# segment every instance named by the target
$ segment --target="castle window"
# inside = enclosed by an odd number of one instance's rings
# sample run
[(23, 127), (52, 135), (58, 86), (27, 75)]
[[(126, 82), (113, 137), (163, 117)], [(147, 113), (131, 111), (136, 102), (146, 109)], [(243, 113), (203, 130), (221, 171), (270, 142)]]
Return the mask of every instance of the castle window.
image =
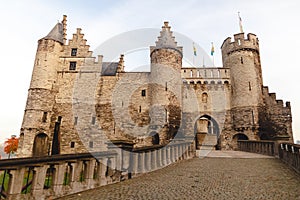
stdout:
[(146, 95), (146, 90), (142, 90), (141, 92), (141, 96), (145, 97)]
[(89, 144), (89, 148), (93, 148), (93, 141), (90, 141)]
[(70, 148), (75, 148), (75, 142), (72, 141), (70, 144)]
[(211, 70), (211, 77), (213, 77), (213, 70)]
[(77, 48), (72, 48), (71, 52), (71, 56), (76, 56), (77, 54)]
[(141, 113), (142, 109), (140, 105), (139, 108), (139, 113)]
[(49, 113), (45, 112), (43, 113), (42, 122), (46, 122), (47, 120), (47, 114)]
[(249, 91), (251, 91), (251, 83), (249, 81)]
[(193, 77), (193, 71), (191, 69), (190, 73), (190, 77)]
[(243, 57), (241, 57), (241, 64), (243, 64)]
[(200, 71), (197, 71), (197, 77), (200, 77)]
[(220, 70), (218, 70), (218, 78), (220, 78)]
[(96, 119), (96, 117), (92, 117), (92, 119), (91, 124), (94, 125), (95, 125)]
[(70, 62), (69, 70), (76, 70), (76, 62)]
[(74, 125), (77, 125), (78, 119), (77, 115), (74, 119)]
[(168, 85), (166, 81), (165, 86), (165, 91), (168, 91)]

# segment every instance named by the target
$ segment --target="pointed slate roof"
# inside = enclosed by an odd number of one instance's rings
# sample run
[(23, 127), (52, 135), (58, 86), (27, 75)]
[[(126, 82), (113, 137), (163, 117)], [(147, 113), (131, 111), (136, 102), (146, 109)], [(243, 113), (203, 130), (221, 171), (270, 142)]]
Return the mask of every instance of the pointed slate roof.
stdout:
[(51, 39), (61, 43), (62, 44), (63, 44), (63, 40), (64, 36), (63, 31), (63, 25), (61, 23), (57, 23), (54, 27), (48, 34), (46, 37), (42, 38), (43, 39)]
[(164, 22), (164, 26), (162, 26), (162, 30), (160, 31), (160, 35), (157, 40), (156, 43), (155, 49), (162, 48), (170, 48), (175, 49), (181, 52), (182, 54), (182, 47), (178, 47), (177, 44), (176, 40), (175, 42), (175, 37), (173, 36), (173, 32), (169, 29), (171, 29), (168, 22)]

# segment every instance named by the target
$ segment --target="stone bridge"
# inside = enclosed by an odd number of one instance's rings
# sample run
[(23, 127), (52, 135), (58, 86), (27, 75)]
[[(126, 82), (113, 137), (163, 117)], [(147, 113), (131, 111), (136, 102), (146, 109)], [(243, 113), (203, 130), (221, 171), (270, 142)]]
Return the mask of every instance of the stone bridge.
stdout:
[(5, 171), (10, 177), (7, 186), (2, 192), (2, 197), (9, 199), (52, 199), (56, 198), (65, 199), (196, 199), (300, 199), (300, 146), (286, 143), (277, 143), (269, 141), (262, 142), (252, 141), (239, 141), (239, 151), (212, 151), (204, 157), (196, 157), (193, 147), (184, 142), (175, 143), (167, 148), (138, 149), (141, 153), (136, 156), (130, 153), (121, 153), (114, 150), (92, 154), (61, 155), (41, 158), (29, 158), (5, 160), (0, 161), (0, 169)]

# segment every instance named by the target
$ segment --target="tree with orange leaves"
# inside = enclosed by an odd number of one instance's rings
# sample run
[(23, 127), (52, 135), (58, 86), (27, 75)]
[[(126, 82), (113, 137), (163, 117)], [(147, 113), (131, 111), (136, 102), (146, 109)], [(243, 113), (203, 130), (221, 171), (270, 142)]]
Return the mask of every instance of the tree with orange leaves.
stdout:
[(17, 150), (18, 146), (19, 138), (16, 138), (16, 136), (12, 136), (12, 137), (6, 140), (5, 143), (4, 152), (10, 155), (9, 156), (10, 158), (11, 153), (15, 153)]

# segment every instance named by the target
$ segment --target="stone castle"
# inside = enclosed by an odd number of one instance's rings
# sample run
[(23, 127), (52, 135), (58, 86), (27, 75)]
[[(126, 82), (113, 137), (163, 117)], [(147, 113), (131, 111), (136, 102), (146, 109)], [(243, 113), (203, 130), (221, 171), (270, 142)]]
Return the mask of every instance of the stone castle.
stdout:
[(106, 150), (110, 143), (116, 144), (121, 142), (132, 145), (135, 149), (157, 145), (167, 145), (170, 141), (181, 140), (190, 140), (196, 149), (200, 149), (205, 146), (210, 146), (217, 149), (236, 149), (238, 140), (278, 140), (293, 141), (291, 107), (288, 101), (284, 106), (282, 100), (277, 100), (275, 93), (269, 93), (268, 88), (263, 85), (258, 38), (253, 34), (237, 33), (233, 38), (227, 38), (221, 46), (223, 63), (223, 67), (188, 67), (182, 66), (183, 48), (178, 46), (168, 23), (165, 22), (154, 46), (150, 46), (151, 72), (125, 72), (124, 60), (127, 58), (120, 54), (119, 62), (103, 62), (103, 56), (93, 57), (86, 40), (80, 29), (67, 41), (66, 29), (67, 23), (65, 15), (61, 23), (57, 23), (47, 36), (39, 40), (32, 75), (20, 136), (18, 153), (20, 157), (75, 153)]

